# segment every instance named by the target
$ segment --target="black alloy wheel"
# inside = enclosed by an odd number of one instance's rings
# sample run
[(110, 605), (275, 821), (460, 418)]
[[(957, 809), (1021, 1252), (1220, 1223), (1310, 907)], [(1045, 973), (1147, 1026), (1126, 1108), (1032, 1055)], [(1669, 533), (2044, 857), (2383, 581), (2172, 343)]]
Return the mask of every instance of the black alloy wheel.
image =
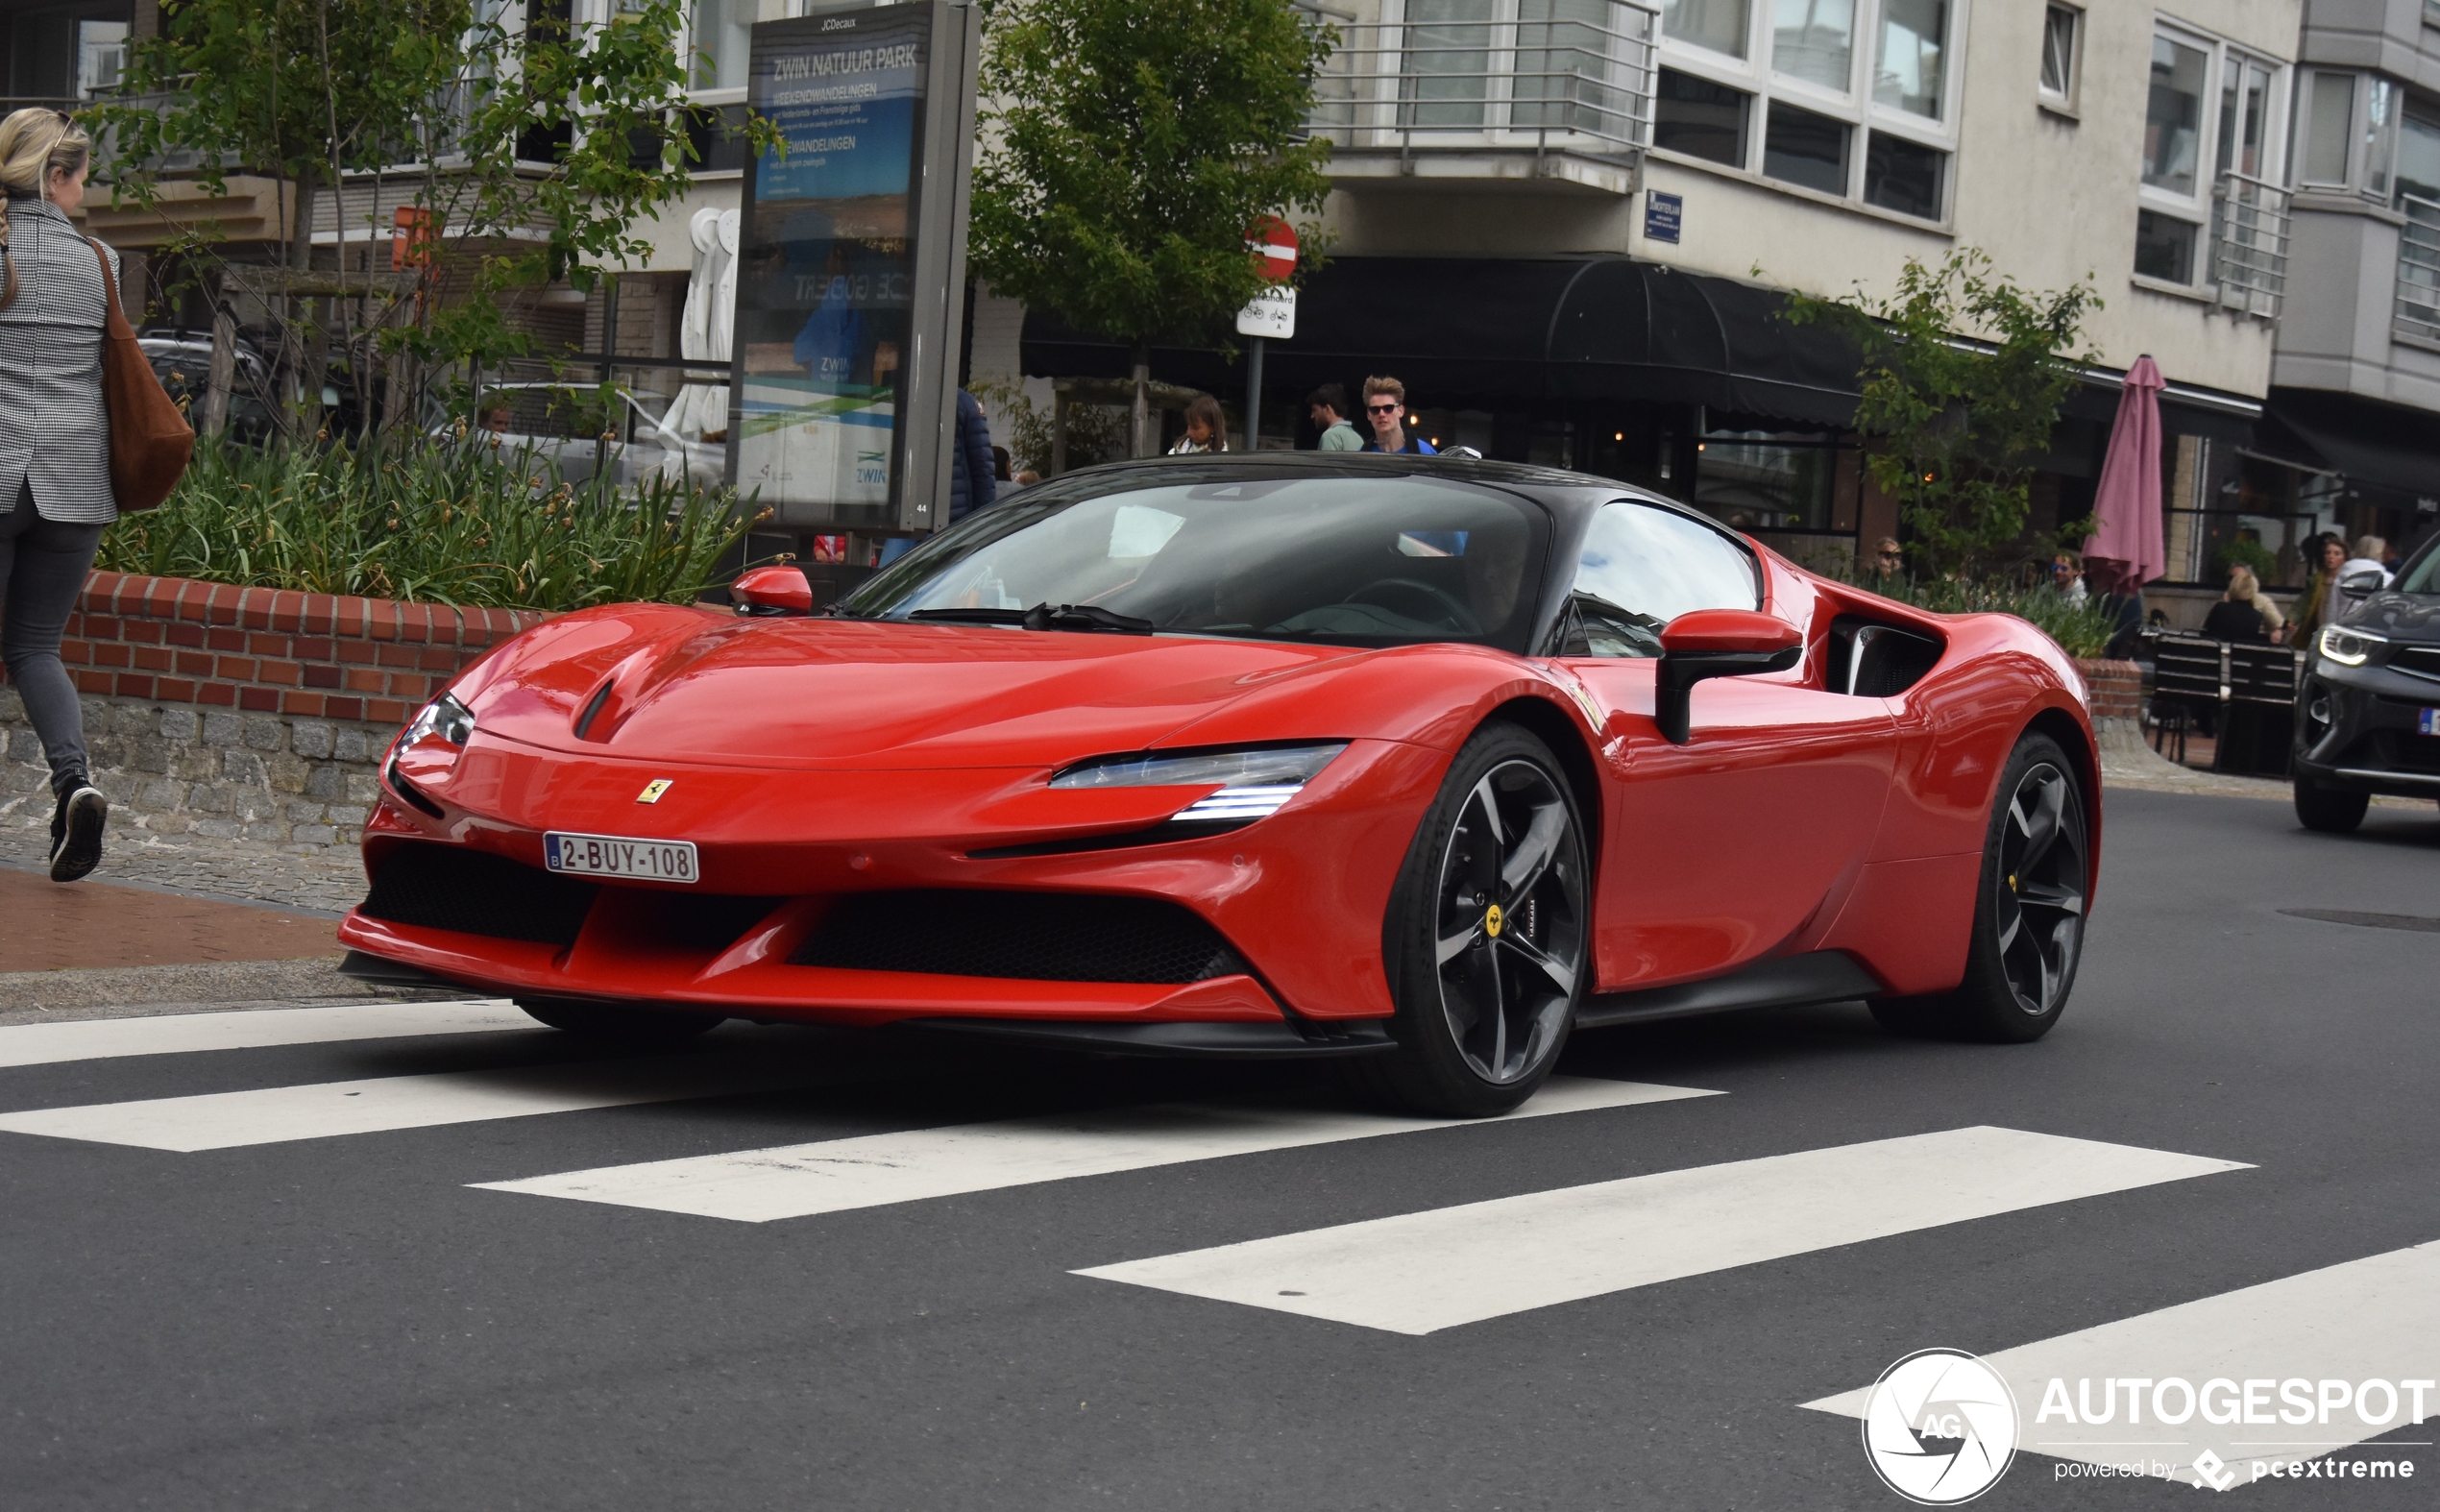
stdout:
[(2029, 733), (2018, 744), (2004, 771), (1989, 821), (1964, 976), (1959, 988), (1946, 994), (1875, 1001), (1874, 1016), (1893, 1031), (1916, 1036), (2023, 1043), (2046, 1035), (2063, 1012), (2079, 963), (2090, 888), (2090, 830), (2077, 769), (2050, 737)]
[(1564, 1044), (1589, 971), (1590, 890), (1581, 822), (1565, 778), (1543, 742), (1514, 725), (1488, 725), (1461, 751), (1422, 826), (1401, 879), (1384, 942), (1395, 963), (1397, 1052), (1350, 1063), (1350, 1071), (1383, 1100), (1413, 1110), (1446, 1116), (1488, 1116), (1519, 1107), (1546, 1081)]
[(518, 1007), (539, 1022), (606, 1047), (646, 1049), (674, 1046), (694, 1039), (723, 1022), (723, 1015), (633, 1005), (535, 997), (515, 998)]

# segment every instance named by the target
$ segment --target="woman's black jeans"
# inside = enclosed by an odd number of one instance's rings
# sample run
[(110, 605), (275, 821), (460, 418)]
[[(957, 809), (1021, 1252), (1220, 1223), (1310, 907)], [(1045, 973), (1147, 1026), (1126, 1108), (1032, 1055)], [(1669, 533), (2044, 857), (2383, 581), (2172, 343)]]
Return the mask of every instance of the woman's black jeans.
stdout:
[(78, 694), (58, 654), (63, 630), (88, 574), (105, 524), (52, 522), (39, 517), (28, 483), (22, 485), (14, 506), (0, 522), (0, 656), (45, 750), (55, 793), (64, 794), (88, 777)]

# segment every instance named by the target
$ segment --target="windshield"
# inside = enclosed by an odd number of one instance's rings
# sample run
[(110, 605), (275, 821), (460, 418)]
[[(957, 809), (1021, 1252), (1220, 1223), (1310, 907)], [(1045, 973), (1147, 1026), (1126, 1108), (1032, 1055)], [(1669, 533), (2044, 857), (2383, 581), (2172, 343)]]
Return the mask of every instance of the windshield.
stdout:
[(2415, 556), (2399, 571), (2394, 586), (2397, 591), (2411, 594), (2440, 596), (2440, 534), (2427, 541)]
[(1087, 605), (1170, 631), (1370, 646), (1466, 641), (1524, 650), (1549, 531), (1546, 515), (1527, 501), (1476, 485), (1422, 476), (1247, 478), (1241, 466), (1166, 486), (1130, 486), (1135, 478), (1106, 476), (1030, 490), (920, 547), (865, 585), (842, 606), (842, 613), (885, 619), (983, 617), (1044, 605)]

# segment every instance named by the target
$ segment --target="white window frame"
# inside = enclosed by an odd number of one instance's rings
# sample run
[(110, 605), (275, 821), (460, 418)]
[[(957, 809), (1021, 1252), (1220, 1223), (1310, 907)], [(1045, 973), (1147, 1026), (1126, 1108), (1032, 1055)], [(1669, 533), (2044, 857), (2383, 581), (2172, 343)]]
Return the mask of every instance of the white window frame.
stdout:
[[(2291, 94), (2294, 98), (2296, 183), (2302, 188), (2331, 193), (2350, 193), (2383, 206), (2394, 204), (2397, 142), (2407, 99), (2405, 88), (2400, 82), (2376, 71), (2336, 67), (2308, 66), (2298, 69)], [(2310, 162), (2312, 117), (2308, 96), (2320, 75), (2333, 75), (2351, 80), (2351, 113), (2343, 145), (2344, 171), (2337, 181), (2307, 180), (2304, 165)], [(2385, 116), (2376, 141), (2371, 117), (2377, 93), (2382, 98)], [(2371, 170), (2377, 159), (2380, 170), (2376, 183)]]
[[(1895, 216), (1911, 223), (1943, 228), (1952, 222), (1970, 0), (1949, 0), (1949, 36), (1942, 40), (1941, 111), (1938, 121), (1876, 102), (1872, 92), (1884, 0), (1854, 0), (1847, 87), (1842, 93), (1776, 71), (1772, 66), (1774, 0), (1748, 0), (1746, 58), (1736, 59), (1659, 34), (1656, 64), (1748, 94), (1745, 161), (1732, 167), (1738, 177), (1804, 198), (1823, 199), (1823, 191), (1765, 176), (1769, 107), (1774, 100), (1840, 122), (1848, 132), (1846, 181), (1842, 192), (1828, 197), (1879, 215)], [(1932, 220), (1871, 204), (1864, 196), (1870, 134), (1882, 133), (1941, 153), (1940, 214)], [(1660, 149), (1670, 161), (1716, 171), (1732, 166)]]
[[(2086, 40), (2088, 19), (2085, 8), (2062, 0), (2046, 0), (2036, 69), (2037, 97), (2039, 104), (2061, 113), (2075, 115), (2079, 110), (2078, 101), (2083, 74), (2082, 52)], [(2071, 33), (2067, 52), (2065, 76), (2062, 89), (2053, 90), (2042, 82), (2041, 67), (2047, 57), (2049, 35), (2049, 17), (2055, 12), (2063, 12), (2070, 17)]]
[[(2202, 112), (2197, 129), (2195, 191), (2188, 196), (2142, 182), (2140, 134), (2136, 140), (2138, 208), (2185, 222), (2197, 228), (2187, 279), (2182, 282), (2135, 274), (2141, 281), (2188, 290), (2210, 289), (2212, 196), (2226, 166), (2218, 161), (2221, 110), (2228, 71), (2233, 62), (2263, 64), (2271, 74), (2267, 94), (2270, 111), (2264, 132), (2264, 171), (2255, 176), (2274, 184), (2287, 183), (2288, 126), (2296, 70), (2290, 62), (2184, 24), (2159, 19), (2151, 33), (2207, 53)], [(2149, 88), (2150, 52), (2147, 48), (2145, 78)]]

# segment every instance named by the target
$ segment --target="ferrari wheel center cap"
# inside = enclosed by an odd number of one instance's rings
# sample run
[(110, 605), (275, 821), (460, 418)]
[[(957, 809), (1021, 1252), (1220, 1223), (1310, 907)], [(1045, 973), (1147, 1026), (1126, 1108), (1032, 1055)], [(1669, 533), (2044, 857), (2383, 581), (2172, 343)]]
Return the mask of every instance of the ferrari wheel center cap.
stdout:
[(1503, 914), (1499, 905), (1495, 904), (1488, 908), (1484, 917), (1484, 927), (1487, 935), (1495, 939), (1501, 934), (1503, 923)]

